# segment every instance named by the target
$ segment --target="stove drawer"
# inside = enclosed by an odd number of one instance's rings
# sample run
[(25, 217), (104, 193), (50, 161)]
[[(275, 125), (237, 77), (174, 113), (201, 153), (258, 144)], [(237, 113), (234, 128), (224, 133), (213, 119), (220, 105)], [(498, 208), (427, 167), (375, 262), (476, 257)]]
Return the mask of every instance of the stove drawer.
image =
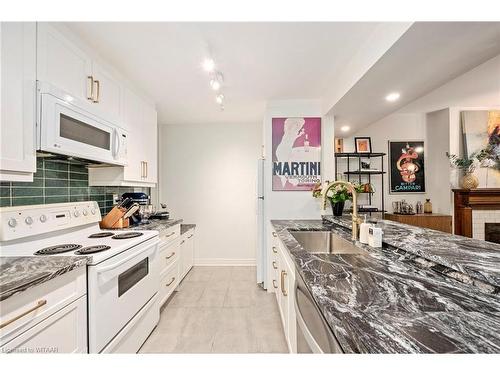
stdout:
[(160, 301), (159, 306), (161, 307), (168, 299), (172, 294), (175, 289), (179, 284), (180, 272), (179, 266), (181, 262), (176, 262), (162, 274), (160, 282), (159, 295), (159, 299)]
[(0, 319), (0, 323), (3, 327), (0, 330), (0, 346), (7, 343), (77, 299), (86, 294), (86, 267), (83, 266), (11, 297), (6, 300), (1, 302)]

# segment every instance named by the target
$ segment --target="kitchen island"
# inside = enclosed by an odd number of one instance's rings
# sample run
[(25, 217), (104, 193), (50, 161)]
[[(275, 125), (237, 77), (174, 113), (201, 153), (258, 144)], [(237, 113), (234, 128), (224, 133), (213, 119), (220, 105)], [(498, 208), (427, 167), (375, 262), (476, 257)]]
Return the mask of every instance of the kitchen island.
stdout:
[[(500, 299), (495, 281), (500, 265), (490, 262), (488, 267), (481, 268), (482, 256), (474, 263), (472, 257), (466, 258), (469, 274), (456, 271), (462, 265), (456, 257), (447, 258), (443, 248), (435, 252), (431, 259), (426, 259), (425, 255), (433, 255), (431, 248), (426, 253), (415, 248), (415, 252), (407, 251), (413, 247), (412, 240), (423, 229), (407, 226), (399, 228), (400, 233), (406, 231), (408, 244), (401, 235), (398, 243), (403, 249), (386, 244), (383, 249), (373, 249), (356, 241), (355, 245), (365, 251), (361, 254), (314, 254), (305, 250), (290, 232), (294, 230), (328, 230), (347, 240), (351, 238), (349, 218), (327, 218), (323, 220), (275, 220), (271, 222), (279, 238), (290, 254), (295, 264), (297, 277), (302, 277), (308, 289), (345, 353), (500, 353)], [(460, 237), (450, 247), (450, 252), (475, 244)], [(478, 279), (470, 276), (476, 272), (480, 275)]]

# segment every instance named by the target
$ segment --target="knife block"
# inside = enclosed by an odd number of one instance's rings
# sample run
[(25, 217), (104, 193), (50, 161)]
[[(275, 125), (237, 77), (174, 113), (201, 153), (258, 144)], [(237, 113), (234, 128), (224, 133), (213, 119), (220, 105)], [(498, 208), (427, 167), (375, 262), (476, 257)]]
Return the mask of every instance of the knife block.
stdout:
[(115, 206), (108, 214), (104, 216), (100, 223), (100, 229), (109, 229), (124, 228), (124, 222), (126, 221), (128, 227), (128, 219), (123, 219), (124, 213), (125, 215), (126, 210)]

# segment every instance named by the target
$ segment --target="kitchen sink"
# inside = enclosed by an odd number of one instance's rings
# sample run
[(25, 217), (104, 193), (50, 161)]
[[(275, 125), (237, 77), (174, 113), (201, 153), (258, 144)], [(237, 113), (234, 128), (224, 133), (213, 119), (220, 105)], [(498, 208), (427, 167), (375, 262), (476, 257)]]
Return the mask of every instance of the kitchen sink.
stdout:
[(299, 242), (306, 251), (316, 254), (364, 254), (365, 250), (359, 248), (349, 241), (329, 231), (295, 231), (291, 230), (290, 232), (295, 239)]

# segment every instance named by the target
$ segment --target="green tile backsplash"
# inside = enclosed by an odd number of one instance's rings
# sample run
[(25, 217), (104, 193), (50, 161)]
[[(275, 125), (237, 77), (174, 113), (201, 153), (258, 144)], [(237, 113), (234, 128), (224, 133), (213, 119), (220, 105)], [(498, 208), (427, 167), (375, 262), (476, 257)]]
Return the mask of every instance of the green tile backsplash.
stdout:
[(97, 201), (103, 215), (107, 213), (113, 206), (113, 194), (121, 195), (125, 192), (136, 191), (142, 191), (150, 195), (150, 188), (116, 187), (88, 187), (88, 171), (85, 165), (74, 161), (50, 160), (38, 157), (37, 162), (37, 171), (32, 182), (0, 182), (0, 206), (11, 206), (86, 201), (88, 200)]

